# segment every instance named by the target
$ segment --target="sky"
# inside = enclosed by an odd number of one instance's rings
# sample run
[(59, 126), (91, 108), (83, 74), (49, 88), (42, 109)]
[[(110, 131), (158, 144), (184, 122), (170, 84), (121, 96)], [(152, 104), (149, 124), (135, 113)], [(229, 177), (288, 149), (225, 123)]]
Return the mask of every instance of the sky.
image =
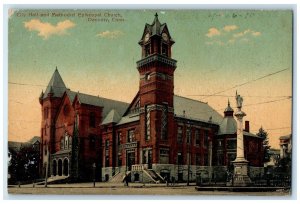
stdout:
[(229, 100), (232, 107), (236, 106), (234, 97), (236, 90), (244, 99), (243, 110), (247, 115), (244, 120), (250, 120), (250, 131), (255, 134), (261, 126), (268, 132), (271, 146), (279, 149), (279, 136), (291, 134), (292, 104), (292, 12), (288, 10), (108, 10), (17, 10), (9, 10), (8, 35), (8, 140), (17, 141), (26, 141), (36, 135), (40, 135), (41, 109), (38, 98), (40, 94), (46, 87), (56, 67), (59, 71), (67, 87), (75, 91), (123, 101), (130, 103), (138, 90), (139, 77), (135, 62), (141, 59), (141, 49), (138, 43), (142, 36), (145, 23), (151, 24), (157, 11), (160, 23), (167, 23), (171, 36), (175, 42), (172, 49), (172, 58), (178, 60), (174, 83), (174, 92), (178, 95), (206, 102), (221, 114), (227, 106)]

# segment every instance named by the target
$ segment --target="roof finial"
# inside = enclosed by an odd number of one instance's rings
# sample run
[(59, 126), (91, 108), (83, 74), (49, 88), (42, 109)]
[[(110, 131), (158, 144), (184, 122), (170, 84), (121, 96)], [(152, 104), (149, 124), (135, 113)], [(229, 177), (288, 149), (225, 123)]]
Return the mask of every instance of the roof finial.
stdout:
[(230, 102), (228, 97), (228, 106), (230, 106)]
[(155, 16), (157, 19), (158, 15), (157, 12), (156, 12)]
[(55, 70), (57, 71), (57, 65)]

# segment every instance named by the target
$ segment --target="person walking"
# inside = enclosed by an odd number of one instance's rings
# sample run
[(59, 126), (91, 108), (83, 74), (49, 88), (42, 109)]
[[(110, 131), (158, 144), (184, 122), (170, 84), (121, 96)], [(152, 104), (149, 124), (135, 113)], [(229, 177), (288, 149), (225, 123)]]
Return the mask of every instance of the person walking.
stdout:
[(129, 174), (126, 173), (125, 176), (125, 186), (127, 186), (128, 188), (129, 184), (128, 186), (129, 178)]
[(175, 186), (175, 177), (173, 175), (171, 181), (172, 179), (172, 186)]

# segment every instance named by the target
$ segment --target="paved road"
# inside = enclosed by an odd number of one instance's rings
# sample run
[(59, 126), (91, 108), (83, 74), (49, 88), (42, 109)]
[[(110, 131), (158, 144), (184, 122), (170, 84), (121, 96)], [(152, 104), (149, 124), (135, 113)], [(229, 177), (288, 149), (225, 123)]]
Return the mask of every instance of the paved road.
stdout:
[[(220, 195), (243, 196), (289, 196), (289, 193), (280, 191), (278, 192), (238, 192), (216, 191), (196, 191), (194, 186), (177, 185), (177, 186), (166, 187), (165, 184), (154, 184), (150, 185), (136, 184), (132, 184), (128, 187), (123, 186), (125, 185), (120, 184), (112, 185), (114, 184), (97, 183), (95, 188), (91, 187), (90, 183), (86, 184), (62, 184), (50, 185), (46, 188), (42, 186), (38, 186), (32, 189), (32, 185), (21, 186), (21, 188), (15, 187), (8, 187), (8, 194), (35, 194), (40, 195), (45, 194), (64, 195), (173, 195), (189, 195), (197, 196), (201, 195), (201, 197), (204, 195), (210, 196), (212, 199), (211, 195)], [(128, 199), (134, 199), (136, 197), (128, 196)]]

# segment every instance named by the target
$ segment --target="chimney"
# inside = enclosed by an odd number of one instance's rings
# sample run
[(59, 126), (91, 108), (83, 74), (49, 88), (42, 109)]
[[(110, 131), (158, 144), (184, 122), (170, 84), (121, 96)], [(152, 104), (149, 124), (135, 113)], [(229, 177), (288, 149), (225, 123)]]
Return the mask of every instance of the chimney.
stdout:
[(245, 121), (245, 130), (246, 132), (250, 132), (250, 128), (249, 121)]

